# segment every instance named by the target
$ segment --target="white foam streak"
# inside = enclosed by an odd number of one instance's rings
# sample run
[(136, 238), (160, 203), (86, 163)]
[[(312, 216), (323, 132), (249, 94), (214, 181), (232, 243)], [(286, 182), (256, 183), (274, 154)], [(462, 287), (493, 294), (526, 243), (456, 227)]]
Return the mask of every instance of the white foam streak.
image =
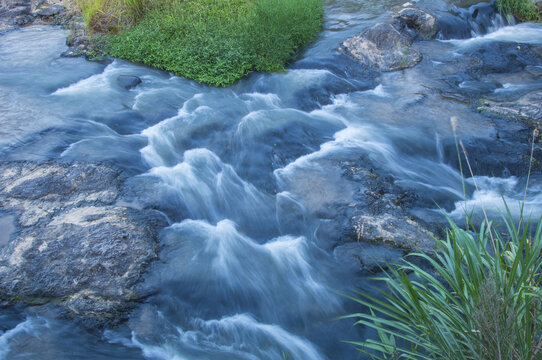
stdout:
[(43, 326), (48, 327), (47, 323), (38, 318), (28, 318), (23, 322), (18, 324), (15, 328), (8, 330), (4, 333), (0, 333), (0, 360), (8, 359), (7, 355), (9, 354), (10, 349), (9, 345), (9, 341), (14, 338), (21, 334), (30, 334), (36, 337), (36, 329)]
[(114, 80), (113, 75), (121, 70), (118, 61), (115, 61), (105, 67), (102, 73), (96, 74), (65, 87), (56, 90), (52, 95), (83, 96), (88, 93), (95, 93), (96, 91), (107, 92), (111, 92), (113, 89), (113, 84)]
[[(188, 277), (202, 278), (202, 282), (210, 280), (222, 284), (224, 290), (233, 291), (238, 296), (244, 294), (245, 298), (257, 297), (264, 308), (275, 309), (279, 306), (276, 294), (287, 294), (290, 302), (288, 308), (308, 311), (308, 307), (313, 306), (316, 311), (331, 312), (339, 303), (329, 289), (317, 279), (318, 271), (309, 262), (309, 246), (305, 237), (281, 236), (261, 245), (250, 238), (238, 232), (233, 222), (224, 219), (215, 226), (202, 221), (186, 220), (170, 227), (183, 243), (184, 249), (192, 249), (192, 252), (181, 251), (167, 261), (175, 261), (184, 264), (189, 262), (193, 265), (184, 270)], [(204, 267), (207, 271), (203, 274), (200, 267)]]
[(135, 333), (133, 333), (131, 341), (132, 343), (131, 345), (141, 349), (143, 356), (149, 359), (156, 360), (196, 360), (196, 359), (183, 356), (174, 346), (168, 344), (160, 345), (153, 345), (145, 344), (139, 341), (138, 340)]
[(317, 167), (317, 161), (346, 150), (355, 149), (370, 149), (373, 153), (388, 157), (392, 155), (394, 151), (393, 147), (382, 139), (378, 139), (378, 134), (375, 129), (368, 125), (360, 126), (350, 126), (335, 133), (334, 140), (322, 144), (318, 151), (302, 156), (293, 161), (283, 168), (275, 170), (274, 174), (280, 182), (297, 168), (302, 168)]
[(542, 45), (542, 25), (540, 24), (523, 23), (518, 25), (502, 27), (495, 31), (488, 34), (467, 39), (457, 40), (441, 40), (441, 41), (450, 43), (459, 47), (468, 47), (486, 42), (491, 42), (495, 41), (504, 42), (511, 42), (524, 43), (538, 45)]
[(146, 358), (154, 360), (185, 360), (232, 359), (255, 360), (274, 360), (282, 358), (282, 353), (289, 353), (291, 358), (298, 360), (325, 360), (314, 345), (310, 342), (285, 330), (277, 325), (258, 322), (249, 314), (243, 313), (216, 319), (206, 320), (199, 318), (192, 319), (186, 326), (186, 330), (180, 327), (176, 327), (177, 335), (173, 334), (164, 339), (162, 343), (155, 344), (139, 339), (137, 333), (133, 332), (130, 339), (125, 339), (111, 331), (106, 331), (104, 335), (108, 338), (110, 342), (123, 344), (124, 346), (141, 349), (142, 353)]
[(379, 97), (390, 97), (391, 95), (387, 92), (382, 84), (380, 84), (373, 89), (362, 92), (362, 93), (370, 95), (378, 96)]
[(151, 169), (147, 175), (158, 177), (171, 192), (171, 197), (179, 199), (184, 204), (193, 218), (206, 219), (216, 222), (225, 218), (230, 218), (237, 220), (247, 219), (256, 223), (266, 219), (269, 211), (275, 211), (270, 207), (271, 197), (261, 192), (251, 184), (242, 180), (231, 166), (222, 162), (218, 156), (206, 149), (192, 149), (184, 153), (184, 161), (173, 167), (158, 167)]
[(184, 103), (183, 106), (174, 117), (164, 120), (157, 124), (144, 130), (141, 134), (148, 138), (148, 145), (140, 151), (145, 162), (151, 167), (160, 166), (165, 166), (171, 162), (175, 163), (181, 158), (183, 151), (183, 140), (189, 137), (190, 133), (194, 130), (194, 126), (203, 126), (209, 118), (207, 115), (212, 113), (212, 109), (208, 106), (200, 104), (203, 94), (196, 94), (189, 100)]
[[(179, 328), (179, 332), (184, 340), (194, 341), (195, 338), (211, 347), (215, 347), (221, 350), (241, 354), (248, 359), (280, 359), (282, 352), (290, 354), (291, 358), (301, 360), (320, 360), (324, 359), (312, 343), (288, 332), (277, 325), (261, 323), (248, 314), (238, 314), (218, 320), (204, 320), (198, 319), (193, 322), (198, 331), (184, 331)], [(247, 347), (252, 348), (257, 355), (253, 355), (244, 351)], [(269, 342), (275, 343), (275, 347), (261, 346)]]
[[(464, 219), (466, 214), (473, 213), (477, 220), (482, 220), (482, 206), (490, 219), (497, 220), (506, 213), (506, 205), (507, 205), (513, 217), (518, 220), (523, 207), (524, 219), (530, 218), (536, 220), (542, 217), (542, 192), (539, 186), (533, 185), (528, 190), (528, 195), (524, 203), (523, 200), (523, 192), (518, 187), (518, 179), (514, 177), (506, 178), (502, 178), (484, 177), (476, 177), (478, 188), (467, 201), (456, 201), (454, 209), (446, 214), (455, 219)], [(466, 179), (472, 186), (473, 184), (472, 179)]]

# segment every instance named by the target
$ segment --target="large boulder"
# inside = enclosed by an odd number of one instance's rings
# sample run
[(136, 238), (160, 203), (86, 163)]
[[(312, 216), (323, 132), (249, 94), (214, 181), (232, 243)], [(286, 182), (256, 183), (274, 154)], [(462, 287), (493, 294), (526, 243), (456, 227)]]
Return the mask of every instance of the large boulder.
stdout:
[(412, 48), (412, 37), (403, 32), (391, 23), (379, 23), (344, 41), (339, 50), (346, 54), (351, 56), (358, 61), (364, 66), (379, 71), (394, 71), (409, 68), (414, 66), (422, 60), (422, 56), (420, 52)]
[(156, 232), (167, 224), (163, 216), (156, 211), (131, 208), (123, 204), (119, 192), (123, 182), (117, 171), (105, 165), (14, 162), (0, 164), (0, 204), (2, 211), (15, 218), (16, 229), (7, 243), (0, 247), (0, 300), (8, 304), (17, 302), (34, 303), (44, 303), (51, 302), (65, 306), (73, 314), (101, 320), (116, 320), (146, 294), (136, 287), (147, 266), (157, 256)]

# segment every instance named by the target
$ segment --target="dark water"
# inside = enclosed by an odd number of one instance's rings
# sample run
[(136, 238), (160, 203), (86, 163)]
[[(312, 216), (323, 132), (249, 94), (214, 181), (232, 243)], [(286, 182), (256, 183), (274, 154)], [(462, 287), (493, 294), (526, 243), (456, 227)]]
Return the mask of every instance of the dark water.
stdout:
[[(102, 63), (62, 57), (66, 31), (49, 27), (32, 27), (0, 36), (0, 156), (5, 160), (108, 161), (126, 170), (135, 189), (134, 205), (162, 208), (173, 222), (161, 235), (163, 250), (144, 281), (158, 292), (133, 312), (128, 322), (112, 329), (89, 331), (75, 323), (57, 318), (54, 309), (13, 308), (0, 311), (0, 359), (282, 359), (281, 352), (290, 353), (290, 359), (356, 359), (359, 354), (341, 340), (361, 339), (371, 334), (335, 317), (357, 310), (355, 306), (336, 293), (356, 288), (376, 292), (369, 280), (342, 265), (330, 249), (333, 239), (318, 230), (324, 221), (317, 216), (337, 203), (352, 201), (354, 185), (341, 176), (340, 161), (364, 159), (369, 166), (391, 178), (402, 189), (416, 193), (419, 199), (411, 212), (423, 218), (436, 221), (442, 217), (435, 203), (459, 220), (466, 209), (478, 214), (481, 203), (498, 215), (503, 195), (517, 215), (526, 179), (498, 164), (482, 176), (467, 181), (467, 199), (463, 196), (462, 177), (447, 150), (455, 137), (450, 118), (457, 117), (456, 136), (489, 145), (502, 128), (513, 134), (525, 128), (516, 123), (497, 123), (458, 99), (459, 90), (440, 91), (455, 69), (448, 61), (471, 49), (499, 42), (519, 42), (542, 45), (542, 27), (533, 25), (497, 26), (489, 34), (466, 40), (434, 41), (423, 44), (425, 57), (420, 66), (401, 72), (378, 74), (358, 69), (334, 50), (344, 40), (372, 23), (400, 1), (327, 1), (325, 30), (318, 41), (284, 74), (254, 74), (225, 89), (210, 88), (169, 74), (117, 60)], [(494, 87), (479, 89), (480, 84), (463, 80), (458, 86), (484, 92), (488, 98), (513, 98), (542, 87), (542, 80), (531, 71), (511, 74), (490, 74), (485, 78)], [(526, 211), (534, 217), (542, 216), (542, 183), (535, 178), (527, 193)], [(119, 75), (138, 75), (144, 83), (129, 92), (115, 82)], [(444, 10), (453, 5), (445, 2), (432, 2), (431, 7)], [(0, 229), (10, 226), (4, 217)]]

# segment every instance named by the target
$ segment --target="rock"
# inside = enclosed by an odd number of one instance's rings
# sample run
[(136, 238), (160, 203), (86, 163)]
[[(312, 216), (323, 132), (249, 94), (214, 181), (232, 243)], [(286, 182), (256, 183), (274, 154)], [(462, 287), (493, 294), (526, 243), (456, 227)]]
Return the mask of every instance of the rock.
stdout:
[(30, 23), (34, 21), (34, 17), (30, 15), (23, 15), (16, 17), (13, 22), (14, 24), (18, 26), (22, 26)]
[(542, 54), (537, 53), (537, 49), (534, 45), (506, 42), (493, 42), (491, 43), (483, 44), (471, 50), (464, 51), (461, 57), (454, 61), (461, 66), (467, 66), (467, 72), (471, 74), (475, 77), (479, 77), (481, 75), (499, 73), (514, 73), (522, 71), (528, 66), (542, 66)]
[(156, 256), (156, 232), (167, 224), (162, 215), (156, 211), (136, 209), (116, 204), (122, 183), (119, 173), (113, 169), (104, 165), (14, 162), (0, 164), (0, 207), (16, 217), (16, 230), (7, 244), (0, 248), (0, 299), (9, 303), (20, 302), (32, 303), (41, 302), (52, 302), (65, 306), (72, 314), (104, 321), (118, 318), (146, 294), (135, 292), (135, 288), (147, 266)]
[(485, 100), (481, 109), (482, 110), (501, 116), (525, 120), (531, 122), (534, 126), (542, 122), (542, 91), (535, 91), (524, 96), (515, 101), (507, 102), (500, 102)]
[[(333, 248), (350, 243), (366, 243), (376, 246), (384, 245), (390, 248), (395, 248), (405, 252), (420, 250), (428, 252), (432, 252), (434, 248), (434, 238), (438, 235), (439, 228), (428, 224), (411, 216), (408, 211), (417, 203), (414, 194), (407, 193), (393, 184), (391, 178), (384, 178), (368, 167), (370, 160), (357, 159), (340, 161), (343, 172), (342, 176), (356, 187), (353, 196), (348, 203), (337, 203), (326, 212), (322, 212), (316, 215), (322, 220), (316, 236), (336, 239)], [(324, 248), (326, 244), (318, 244)]]
[(471, 27), (468, 21), (464, 19), (449, 13), (438, 13), (436, 19), (437, 25), (438, 37), (442, 39), (465, 39), (471, 37)]
[(436, 20), (434, 16), (423, 11), (415, 8), (405, 8), (400, 11), (398, 15), (399, 18), (404, 20), (409, 28), (414, 29), (424, 39), (432, 39), (435, 35), (437, 31), (437, 24)]
[(31, 0), (2, 0), (0, 3), (0, 32), (4, 31), (8, 31), (33, 21), (33, 17), (31, 14)]
[(379, 23), (350, 38), (343, 42), (340, 51), (351, 56), (365, 66), (372, 69), (380, 71), (391, 71), (400, 70), (415, 66), (422, 60), (422, 55), (416, 50), (411, 47), (412, 39), (391, 24), (387, 23)]
[(333, 252), (334, 256), (340, 263), (363, 272), (375, 273), (387, 268), (389, 264), (393, 264), (398, 262), (404, 254), (402, 250), (390, 248), (380, 245), (376, 245), (363, 242), (352, 242), (336, 247)]
[[(487, 3), (483, 3), (477, 4), (470, 7), (468, 13), (468, 18), (475, 33), (480, 34), (485, 34), (489, 31), (495, 26), (494, 21), (498, 13), (495, 2), (491, 2)], [(503, 21), (507, 21), (503, 17)]]
[(387, 244), (397, 248), (411, 250), (420, 250), (426, 252), (432, 252), (434, 248), (434, 235), (418, 222), (414, 219), (405, 215), (400, 215), (396, 213), (388, 213), (390, 214), (372, 215), (355, 215), (351, 221), (352, 226), (355, 230), (355, 234), (358, 241), (381, 244)]
[(42, 17), (49, 17), (58, 15), (66, 11), (66, 7), (63, 7), (65, 6), (59, 4), (55, 4), (50, 6), (38, 9), (35, 13), (35, 15)]
[(127, 90), (134, 88), (142, 82), (140, 78), (136, 76), (130, 75), (121, 75), (117, 77), (117, 84)]

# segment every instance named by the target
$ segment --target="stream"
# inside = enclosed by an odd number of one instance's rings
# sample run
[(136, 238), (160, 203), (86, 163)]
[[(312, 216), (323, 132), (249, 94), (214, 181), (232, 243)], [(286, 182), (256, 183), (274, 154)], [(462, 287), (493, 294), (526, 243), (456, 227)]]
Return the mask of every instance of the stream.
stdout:
[[(516, 154), (530, 152), (529, 128), (524, 124), (479, 113), (469, 102), (469, 98), (514, 99), (533, 90), (542, 90), (542, 63), (512, 72), (490, 72), (475, 81), (460, 72), (462, 54), (498, 44), (519, 43), (542, 47), (542, 26), (529, 24), (507, 25), (499, 18), (486, 33), (474, 33), (471, 39), (441, 39), (419, 43), (425, 59), (416, 67), (400, 72), (380, 73), (364, 70), (336, 50), (341, 42), (382, 18), (392, 7), (401, 5), (403, 1), (327, 0), (324, 32), (283, 74), (252, 74), (227, 88), (212, 88), (160, 71), (119, 60), (88, 61), (82, 58), (64, 58), (66, 31), (52, 26), (32, 26), (0, 35), (0, 158), (7, 160), (106, 162), (123, 170), (134, 190), (132, 206), (161, 209), (172, 224), (160, 233), (160, 259), (152, 264), (143, 283), (156, 291), (131, 313), (127, 321), (117, 326), (90, 330), (76, 321), (59, 316), (54, 307), (41, 308), (18, 306), (0, 309), (0, 359), (148, 359), (158, 360), (281, 359), (285, 353), (292, 360), (358, 360), (359, 352), (342, 340), (359, 340), (375, 335), (368, 329), (352, 326), (353, 320), (335, 320), (340, 316), (360, 310), (352, 301), (339, 294), (355, 291), (378, 292), (370, 274), (349, 268), (333, 251), (340, 240), (325, 226), (337, 205), (355, 202), (356, 183), (343, 175), (345, 162), (358, 162), (387, 179), (413, 199), (407, 212), (432, 224), (444, 224), (443, 212), (460, 222), (466, 211), (480, 217), (482, 204), (494, 218), (501, 215), (503, 197), (517, 217), (525, 195), (525, 212), (537, 220), (542, 214), (542, 177), (535, 170), (525, 193), (528, 160), (518, 163)], [(458, 170), (455, 139), (462, 139), (473, 158), (475, 178)], [(116, 84), (119, 75), (137, 75), (143, 82), (129, 91)], [(14, 230), (12, 217), (0, 218), (0, 247)], [(446, 12), (454, 4), (438, 0), (426, 5)], [(394, 250), (371, 244), (375, 258)]]

